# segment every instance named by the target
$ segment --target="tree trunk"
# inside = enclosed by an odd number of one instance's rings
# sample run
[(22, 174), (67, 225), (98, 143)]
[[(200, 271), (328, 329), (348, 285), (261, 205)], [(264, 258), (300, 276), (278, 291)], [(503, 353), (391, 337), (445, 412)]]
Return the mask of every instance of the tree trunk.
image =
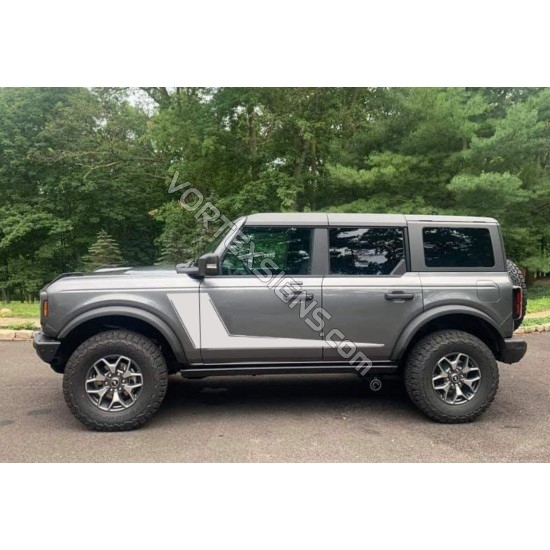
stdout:
[(253, 182), (259, 180), (257, 153), (258, 145), (255, 117), (256, 119), (255, 107), (251, 105), (247, 107), (248, 121), (248, 127), (249, 149), (250, 156), (251, 178)]
[(535, 273), (533, 270), (526, 268), (525, 273), (526, 285), (529, 287), (533, 285), (535, 281)]

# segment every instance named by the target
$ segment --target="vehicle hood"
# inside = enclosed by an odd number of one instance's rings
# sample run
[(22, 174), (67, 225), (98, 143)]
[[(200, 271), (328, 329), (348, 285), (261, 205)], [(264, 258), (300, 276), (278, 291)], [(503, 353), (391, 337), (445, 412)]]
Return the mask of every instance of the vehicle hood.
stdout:
[(49, 293), (70, 291), (111, 290), (130, 291), (141, 288), (171, 288), (176, 285), (181, 288), (198, 286), (198, 282), (187, 275), (177, 273), (175, 267), (159, 266), (152, 266), (148, 267), (132, 267), (104, 268), (91, 272), (78, 272), (61, 274), (42, 290)]

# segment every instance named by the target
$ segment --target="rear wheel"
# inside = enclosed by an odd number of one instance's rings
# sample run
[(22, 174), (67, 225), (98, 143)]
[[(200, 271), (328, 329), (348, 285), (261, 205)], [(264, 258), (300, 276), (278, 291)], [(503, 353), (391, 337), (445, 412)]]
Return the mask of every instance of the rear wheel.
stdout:
[(436, 421), (447, 423), (462, 423), (472, 421), (484, 412), (494, 399), (498, 388), (499, 375), (496, 361), (490, 349), (478, 338), (466, 332), (455, 330), (445, 330), (429, 334), (415, 344), (408, 357), (405, 369), (405, 386), (412, 401), (424, 414)]
[(155, 344), (140, 334), (127, 331), (107, 331), (94, 336), (82, 344), (73, 354), (67, 364), (64, 375), (63, 386), (65, 399), (72, 413), (89, 428), (100, 431), (118, 431), (134, 429), (143, 425), (154, 415), (164, 398), (167, 387), (167, 369), (163, 356)]

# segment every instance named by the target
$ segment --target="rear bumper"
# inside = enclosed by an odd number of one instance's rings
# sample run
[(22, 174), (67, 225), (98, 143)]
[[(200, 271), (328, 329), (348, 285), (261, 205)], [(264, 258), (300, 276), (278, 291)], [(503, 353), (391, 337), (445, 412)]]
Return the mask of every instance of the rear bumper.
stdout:
[(510, 364), (518, 362), (523, 358), (526, 353), (527, 349), (527, 343), (525, 340), (518, 338), (507, 338), (503, 340), (501, 348), (500, 361), (506, 363)]
[(33, 346), (36, 350), (37, 354), (42, 361), (52, 364), (56, 356), (61, 343), (57, 340), (48, 337), (42, 332), (35, 332), (33, 339)]

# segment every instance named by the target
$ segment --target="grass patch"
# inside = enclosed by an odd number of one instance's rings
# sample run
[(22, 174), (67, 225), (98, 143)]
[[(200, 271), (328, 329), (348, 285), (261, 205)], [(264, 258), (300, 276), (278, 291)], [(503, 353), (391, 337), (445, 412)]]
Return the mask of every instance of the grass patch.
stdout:
[(544, 316), (546, 317), (532, 318), (528, 318), (524, 319), (521, 326), (525, 327), (528, 326), (533, 326), (537, 325), (550, 324), (550, 316)]
[(26, 322), (28, 323), (11, 324), (6, 326), (7, 327), (1, 327), (11, 330), (37, 330), (37, 328), (34, 323), (30, 322)]
[(527, 313), (534, 313), (546, 310), (550, 310), (550, 284), (535, 284), (528, 288), (527, 297), (528, 295)]
[(38, 319), (40, 316), (40, 304), (38, 301), (34, 303), (28, 303), (12, 301), (11, 303), (0, 302), (0, 310), (4, 309), (8, 309), (12, 313), (6, 314), (0, 314), (0, 317), (10, 317), (31, 318)]

